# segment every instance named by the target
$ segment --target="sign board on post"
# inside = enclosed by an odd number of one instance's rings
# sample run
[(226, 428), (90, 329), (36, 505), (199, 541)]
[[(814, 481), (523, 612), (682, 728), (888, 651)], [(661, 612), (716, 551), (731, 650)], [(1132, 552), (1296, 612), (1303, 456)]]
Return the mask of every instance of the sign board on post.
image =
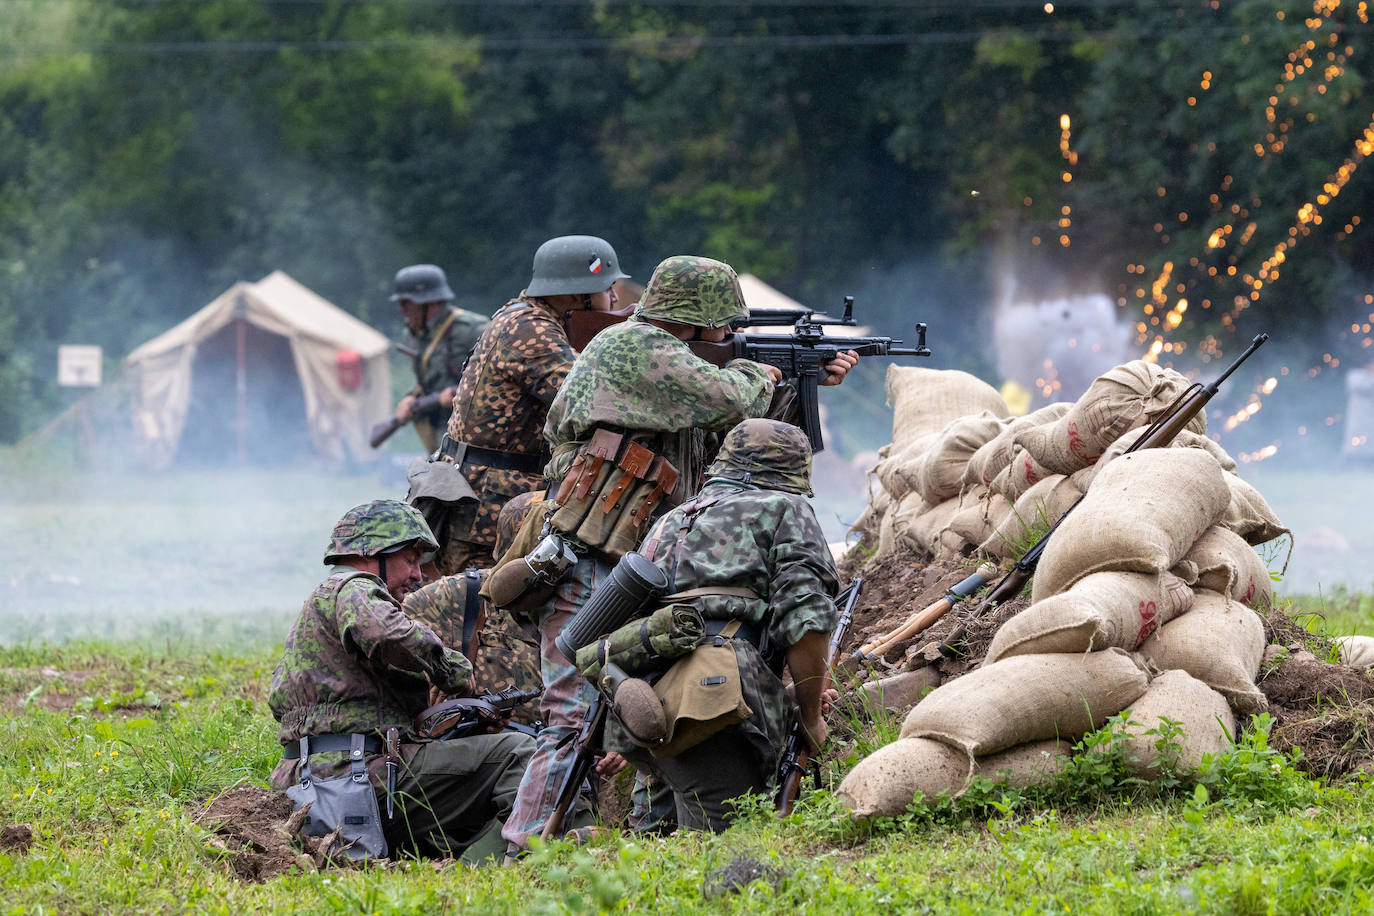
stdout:
[(60, 345), (58, 349), (58, 385), (65, 387), (99, 387), (101, 383), (103, 354), (101, 346), (85, 345)]

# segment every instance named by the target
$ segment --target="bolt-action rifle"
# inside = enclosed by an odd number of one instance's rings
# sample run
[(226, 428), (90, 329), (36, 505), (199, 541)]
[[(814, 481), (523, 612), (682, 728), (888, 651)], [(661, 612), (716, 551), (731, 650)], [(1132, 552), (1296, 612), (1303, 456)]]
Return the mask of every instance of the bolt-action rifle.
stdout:
[[(917, 344), (914, 348), (904, 347), (901, 339), (876, 336), (831, 337), (824, 332), (827, 326), (854, 327), (859, 323), (853, 317), (854, 298), (845, 295), (843, 317), (834, 319), (808, 308), (751, 310), (748, 317), (735, 322), (731, 333), (721, 342), (690, 340), (686, 343), (697, 356), (717, 366), (723, 366), (732, 359), (742, 358), (777, 367), (796, 388), (800, 418), (798, 426), (808, 435), (813, 451), (821, 451), (824, 446), (820, 423), (817, 385), (827, 375), (825, 368), (839, 353), (852, 350), (860, 356), (931, 356), (925, 341), (927, 326), (923, 323), (916, 324)], [(617, 312), (571, 310), (565, 317), (572, 346), (580, 352), (597, 332), (630, 316), (633, 306)], [(790, 327), (792, 334), (744, 333), (740, 329), (750, 327)]]
[[(1207, 387), (1195, 382), (1174, 400), (1168, 409), (1148, 427), (1145, 431), (1124, 453), (1131, 453), (1150, 448), (1169, 446), (1172, 441), (1208, 403), (1228, 377), (1268, 339), (1268, 334), (1259, 334), (1223, 374)], [(981, 615), (993, 605), (1015, 598), (1033, 576), (1049, 539), (1084, 497), (1080, 497), (1038, 541), (1021, 556), (1002, 579), (985, 597), (975, 615)], [(959, 634), (951, 634), (947, 644), (954, 644)]]
[[(790, 729), (779, 764), (776, 806), (781, 818), (789, 815), (800, 792), (803, 779), (809, 772), (819, 787), (820, 781), (820, 768), (812, 756), (809, 743), (799, 718)], [(862, 590), (863, 580), (857, 577), (835, 600), (841, 608), (841, 615), (828, 644), (827, 663), (821, 694), (831, 686), (831, 669), (839, 662), (842, 645), (853, 622), (855, 606)]]
[(526, 692), (513, 685), (498, 692), (489, 692), (480, 696), (450, 699), (430, 707), (420, 713), (416, 720), (415, 733), (421, 737), (440, 740), (468, 737), (503, 727), (512, 710), (519, 706), (539, 698), (543, 690), (542, 686)]
[(554, 807), (541, 832), (541, 839), (546, 841), (560, 837), (568, 814), (602, 751), (602, 743), (609, 705), (597, 689), (588, 709), (581, 729), (573, 738), (574, 756), (556, 799)]
[(373, 426), (369, 439), (370, 446), (375, 449), (380, 447), (383, 443), (402, 427), (411, 422), (419, 415), (433, 408), (440, 406), (441, 397), (443, 392), (442, 390), (417, 398), (412, 404), (411, 415), (410, 419), (403, 421), (393, 417), (380, 421)]

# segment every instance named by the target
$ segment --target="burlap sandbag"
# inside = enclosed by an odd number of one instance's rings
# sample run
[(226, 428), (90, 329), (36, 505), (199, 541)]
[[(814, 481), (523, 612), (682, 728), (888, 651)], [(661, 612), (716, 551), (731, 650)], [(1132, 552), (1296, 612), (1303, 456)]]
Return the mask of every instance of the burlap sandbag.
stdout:
[(1148, 449), (1113, 460), (1098, 473), (1083, 501), (1062, 523), (1045, 547), (1033, 580), (1032, 603), (1064, 591), (1076, 581), (1095, 572), (1116, 571), (1158, 573), (1172, 568), (1200, 534), (1222, 517), (1229, 499), (1223, 473), (1212, 456), (1199, 449)]
[(1022, 552), (1033, 543), (1032, 534), (1037, 537), (1058, 521), (1082, 496), (1071, 476), (1053, 475), (1033, 485), (1016, 501), (1012, 510), (989, 538), (979, 546), (980, 552), (992, 553), (997, 549), (999, 556)]
[(928, 665), (918, 669), (861, 684), (858, 691), (842, 693), (841, 703), (847, 703), (868, 720), (880, 708), (890, 713), (903, 716), (926, 695), (941, 684), (941, 676), (936, 666)]
[(889, 555), (899, 547), (896, 535), (896, 529), (897, 513), (894, 506), (879, 519), (876, 557), (884, 557)]
[(1235, 734), (1235, 718), (1225, 698), (1203, 682), (1180, 670), (1170, 670), (1154, 678), (1146, 692), (1129, 710), (1130, 734), (1126, 747), (1128, 767), (1138, 775), (1149, 776), (1158, 773), (1160, 735), (1145, 732), (1160, 728), (1165, 717), (1177, 723), (1183, 732), (1175, 739), (1180, 749), (1178, 765), (1181, 772), (1195, 771), (1201, 763), (1203, 754), (1221, 754)]
[(1374, 665), (1374, 636), (1358, 635), (1338, 637), (1335, 641), (1338, 650), (1340, 660), (1342, 664), (1360, 667), (1366, 667)]
[[(1114, 368), (1096, 379), (1063, 418), (1054, 423), (1025, 431), (1016, 436), (1015, 443), (1030, 452), (1042, 466), (1054, 473), (1070, 474), (1095, 463), (1111, 444), (1127, 431), (1148, 424), (1165, 411), (1190, 384), (1179, 372), (1142, 360), (1136, 360)], [(1206, 430), (1205, 411), (1200, 411), (1188, 425), (1188, 429), (1204, 435)]]
[(989, 515), (993, 498), (1005, 503), (1005, 499), (997, 494), (993, 494), (981, 485), (974, 485), (964, 491), (960, 498), (960, 508), (949, 523), (948, 530), (953, 532), (971, 544), (979, 544), (991, 534)]
[(1262, 544), (1286, 534), (1291, 536), (1291, 530), (1284, 527), (1263, 496), (1250, 484), (1235, 474), (1229, 474), (1224, 478), (1230, 494), (1228, 507), (1218, 523), (1236, 533), (1251, 545)]
[(880, 748), (857, 764), (842, 781), (836, 793), (842, 804), (857, 818), (898, 816), (911, 805), (918, 792), (927, 799), (943, 794), (956, 795), (966, 787), (972, 763), (965, 752), (934, 740), (916, 738), (900, 740)]
[(1006, 417), (1009, 412), (1001, 395), (996, 389), (972, 375), (958, 370), (941, 370), (891, 365), (888, 369), (886, 380), (888, 402), (894, 409), (893, 432), (893, 452), (897, 452), (908, 443), (922, 436), (938, 432), (954, 419), (987, 411), (999, 417)]
[(1072, 753), (1072, 746), (1070, 742), (1052, 739), (1020, 745), (997, 753), (975, 758), (972, 774), (1009, 787), (1022, 788), (1047, 784), (1055, 779)]
[(1010, 463), (1015, 437), (1022, 431), (1059, 420), (1073, 404), (1066, 402), (1057, 402), (1045, 406), (1024, 416), (1008, 421), (1004, 420), (1002, 430), (972, 455), (967, 464), (963, 480), (965, 484), (982, 484), (986, 487)]
[(1256, 551), (1237, 534), (1221, 525), (1214, 525), (1202, 534), (1181, 560), (1196, 566), (1195, 584), (1199, 587), (1220, 593), (1251, 607), (1266, 609), (1272, 605), (1273, 587), (1267, 567)]
[(1139, 654), (1158, 670), (1182, 670), (1224, 695), (1236, 713), (1246, 715), (1264, 712), (1268, 707), (1267, 699), (1255, 686), (1265, 646), (1264, 625), (1255, 612), (1241, 604), (1210, 590), (1196, 589), (1193, 608), (1162, 627), (1141, 645)]
[(1107, 718), (1136, 700), (1147, 688), (1147, 676), (1139, 664), (1121, 649), (1085, 654), (1017, 655), (977, 669), (936, 689), (909, 713), (900, 732), (903, 738), (931, 737), (965, 749), (974, 756), (985, 756), (1025, 742), (1054, 738), (1075, 739), (1103, 724)]
[[(1223, 470), (1233, 473), (1237, 470), (1236, 462), (1223, 447), (1206, 435), (1202, 435), (1185, 428), (1179, 432), (1171, 442), (1169, 447), (1179, 448), (1188, 447), (1202, 449), (1212, 455)], [(1141, 427), (1127, 432), (1112, 443), (1093, 466), (1099, 468), (1124, 453), (1145, 433), (1145, 428)]]
[(1019, 447), (1014, 447), (1010, 462), (992, 481), (989, 488), (1014, 501), (1019, 499), (1024, 493), (1038, 482), (1055, 475), (1050, 471), (1042, 466), (1027, 452)]
[(874, 471), (884, 489), (895, 499), (901, 499), (913, 491), (920, 470), (927, 452), (938, 440), (938, 432), (912, 439), (899, 449), (894, 446), (887, 456), (880, 461)]
[[(933, 506), (922, 503), (920, 510), (913, 512), (904, 525), (900, 519), (896, 531), (898, 542), (914, 552), (934, 553), (938, 544), (940, 536), (947, 528), (960, 509), (959, 499), (950, 499)], [(907, 498), (911, 500), (919, 499), (918, 494), (913, 493)]]
[(959, 495), (963, 487), (963, 476), (970, 457), (983, 445), (999, 433), (1003, 427), (999, 417), (987, 411), (975, 415), (958, 418), (942, 429), (933, 445), (926, 451), (913, 475), (913, 487), (932, 505)]
[(1002, 624), (993, 638), (984, 665), (1009, 656), (1032, 654), (1088, 652), (1114, 647), (1133, 650), (1161, 625), (1190, 609), (1195, 595), (1184, 581), (1170, 573), (1154, 574), (1119, 572), (1102, 572), (1084, 578), (1068, 590), (1032, 605)]
[(963, 538), (946, 527), (938, 536), (932, 550), (933, 563), (946, 565), (959, 562), (971, 553), (975, 545)]

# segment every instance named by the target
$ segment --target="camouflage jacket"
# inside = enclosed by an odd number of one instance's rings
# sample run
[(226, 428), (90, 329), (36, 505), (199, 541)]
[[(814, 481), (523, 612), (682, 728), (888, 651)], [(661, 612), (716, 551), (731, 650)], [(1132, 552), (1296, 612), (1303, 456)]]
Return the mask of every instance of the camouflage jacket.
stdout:
[(659, 452), (679, 469), (678, 486), (665, 503), (674, 506), (695, 491), (712, 451), (706, 435), (722, 433), (744, 419), (769, 413), (775, 389), (762, 365), (748, 360), (732, 360), (722, 369), (695, 356), (685, 343), (658, 327), (633, 319), (600, 331), (578, 357), (550, 409), (543, 433), (555, 450), (545, 475), (551, 480), (561, 480), (580, 447), (599, 426), (656, 435)]
[[(706, 621), (735, 619), (758, 628), (764, 652), (781, 662), (787, 650), (810, 631), (832, 632), (838, 617), (833, 599), (840, 585), (830, 550), (809, 501), (803, 495), (712, 478), (696, 498), (668, 513), (652, 530), (641, 550), (669, 575), (671, 591), (724, 587), (748, 589), (758, 596), (708, 595), (675, 602), (694, 606)], [(756, 715), (740, 725), (769, 767), (781, 753), (793, 716), (792, 705), (780, 680), (756, 648), (742, 639), (734, 640), (746, 702)]]
[(304, 604), (287, 637), (282, 658), (273, 676), (267, 702), (279, 725), (279, 741), (286, 747), (306, 735), (355, 733), (382, 734), (392, 725), (405, 732), (428, 703), (430, 684), (450, 695), (464, 695), (468, 689), (470, 665), (460, 653), (445, 647), (432, 631), (407, 617), (377, 577), (337, 565)]
[[(464, 364), (489, 322), (481, 315), (449, 305), (418, 333), (407, 325), (403, 337), (403, 343), (417, 352), (412, 361), (417, 383), (410, 393), (418, 395), (430, 394), (446, 387), (458, 384)], [(441, 427), (445, 419), (442, 408), (437, 408), (435, 412), (424, 417), (436, 427)], [(435, 338), (442, 329), (442, 336)]]
[[(543, 458), (548, 451), (541, 434), (548, 410), (576, 358), (559, 315), (540, 303), (515, 298), (498, 310), (477, 344), (460, 381), (446, 431), (452, 440), (487, 448)], [(496, 540), (495, 522), (501, 507), (515, 495), (543, 487), (543, 474), (489, 468), (477, 461), (468, 461), (463, 470), (481, 502), (461, 508), (448, 534), (459, 539), (490, 545)]]

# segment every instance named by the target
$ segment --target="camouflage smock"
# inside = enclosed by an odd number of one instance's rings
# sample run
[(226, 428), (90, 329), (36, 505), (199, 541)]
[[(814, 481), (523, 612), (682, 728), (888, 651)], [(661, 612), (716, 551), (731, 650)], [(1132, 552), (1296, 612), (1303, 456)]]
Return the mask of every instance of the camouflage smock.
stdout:
[[(785, 651), (813, 630), (830, 634), (839, 619), (833, 599), (840, 587), (832, 555), (808, 499), (803, 495), (712, 478), (694, 500), (669, 512), (652, 530), (641, 550), (671, 577), (670, 586), (675, 592), (706, 587), (749, 588), (758, 598), (712, 594), (675, 602), (696, 608), (706, 621), (738, 619), (765, 632), (768, 651), (783, 659)], [(793, 719), (792, 704), (780, 680), (753, 646), (739, 638), (732, 641), (739, 659), (744, 700), (756, 715), (737, 726), (750, 738), (769, 779)], [(684, 520), (695, 513), (690, 527), (677, 542)]]
[[(450, 304), (440, 311), (417, 333), (406, 324), (402, 343), (417, 352), (411, 363), (418, 383), (410, 393), (418, 396), (432, 393), (458, 384), (464, 364), (489, 322), (484, 316), (457, 308)], [(443, 408), (436, 408), (422, 417), (437, 428), (441, 428), (446, 418)], [(436, 340), (435, 336), (441, 328), (444, 334)]]
[[(465, 695), (469, 683), (470, 665), (459, 652), (446, 648), (432, 631), (406, 616), (379, 578), (349, 567), (335, 566), (304, 604), (287, 637), (282, 658), (273, 676), (268, 697), (269, 707), (279, 723), (279, 742), (286, 747), (306, 735), (361, 733), (381, 736), (392, 725), (405, 732), (428, 703), (431, 682), (447, 695)], [(290, 785), (298, 761), (283, 760), (273, 772), (273, 785)], [(343, 753), (312, 756), (312, 768), (325, 777), (335, 775), (315, 758), (343, 760)]]
[(656, 450), (679, 469), (679, 482), (664, 504), (675, 505), (694, 492), (710, 456), (706, 433), (723, 433), (741, 420), (769, 413), (775, 389), (762, 365), (749, 360), (733, 359), (724, 367), (715, 366), (692, 353), (687, 344), (662, 329), (634, 318), (600, 331), (578, 357), (550, 409), (543, 433), (555, 450), (545, 476), (555, 481), (564, 477), (578, 449), (598, 427), (618, 428), (634, 433), (655, 434), (659, 441)]
[[(460, 381), (446, 431), (451, 439), (480, 447), (542, 457), (548, 452), (542, 434), (547, 412), (576, 358), (560, 316), (545, 304), (516, 298), (498, 310), (476, 347)], [(449, 537), (492, 546), (496, 539), (496, 520), (503, 505), (518, 494), (542, 488), (543, 474), (489, 468), (478, 461), (468, 461), (463, 471), (481, 502), (461, 508), (450, 527)]]

